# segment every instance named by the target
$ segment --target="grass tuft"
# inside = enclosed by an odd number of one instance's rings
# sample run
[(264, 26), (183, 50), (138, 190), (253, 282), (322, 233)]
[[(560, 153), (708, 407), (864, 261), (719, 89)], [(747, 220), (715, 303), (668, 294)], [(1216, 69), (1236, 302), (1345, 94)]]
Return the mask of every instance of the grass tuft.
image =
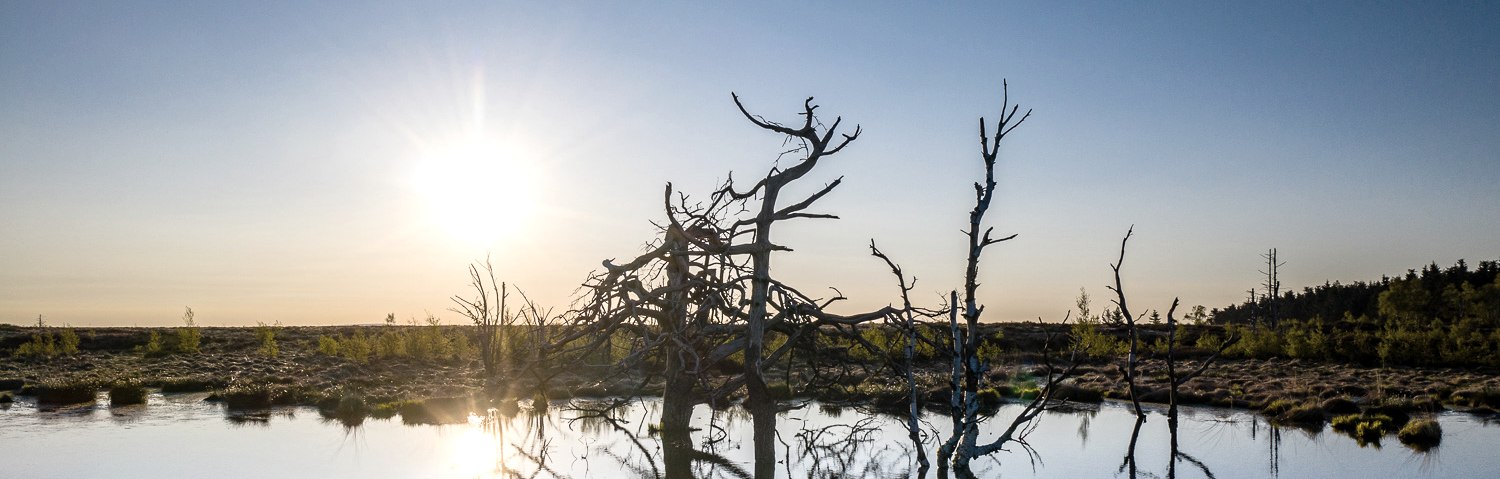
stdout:
[(109, 395), (111, 403), (111, 407), (125, 406), (145, 403), (147, 394), (146, 388), (137, 382), (124, 382), (114, 384), (109, 391)]
[(86, 381), (75, 382), (53, 381), (44, 381), (33, 389), (39, 405), (62, 405), (90, 403), (95, 400), (96, 383)]
[(996, 388), (986, 388), (977, 392), (976, 396), (976, 400), (982, 409), (993, 409), (1000, 407), (1002, 395)]
[(1478, 408), (1482, 407), (1490, 409), (1500, 409), (1500, 389), (1481, 388), (1479, 389), (1466, 389), (1453, 392), (1449, 399), (1454, 403), (1472, 408)]
[(1278, 421), (1290, 424), (1316, 426), (1321, 427), (1325, 419), (1325, 413), (1322, 407), (1312, 404), (1301, 404), (1288, 409), (1277, 417)]
[(1359, 411), (1359, 406), (1347, 397), (1340, 396), (1327, 399), (1322, 402), (1321, 406), (1327, 413), (1335, 415), (1340, 415), (1357, 414)]
[(1353, 437), (1362, 445), (1372, 442), (1377, 442), (1394, 427), (1395, 422), (1389, 415), (1367, 412), (1363, 414), (1348, 414), (1335, 417), (1331, 422), (1332, 427)]
[(1103, 395), (1101, 391), (1095, 389), (1069, 384), (1058, 385), (1054, 395), (1055, 399), (1086, 403), (1100, 403), (1103, 399)]
[(175, 377), (165, 379), (160, 382), (160, 386), (163, 393), (177, 393), (200, 392), (209, 391), (220, 385), (214, 381), (206, 379), (189, 377)]
[(1267, 416), (1272, 417), (1278, 417), (1300, 405), (1298, 401), (1287, 399), (1276, 399), (1261, 406), (1261, 412)]
[(1411, 421), (1397, 433), (1398, 439), (1404, 444), (1421, 449), (1425, 449), (1439, 445), (1442, 438), (1442, 430), (1440, 426), (1435, 420), (1423, 418)]
[(346, 394), (340, 397), (327, 397), (318, 403), (320, 414), (328, 418), (337, 420), (347, 427), (360, 426), (371, 411), (364, 399), (358, 396)]
[(256, 384), (252, 385), (235, 385), (215, 393), (218, 399), (222, 401), (230, 410), (267, 409), (271, 407), (276, 396), (275, 391), (272, 386), (265, 384)]

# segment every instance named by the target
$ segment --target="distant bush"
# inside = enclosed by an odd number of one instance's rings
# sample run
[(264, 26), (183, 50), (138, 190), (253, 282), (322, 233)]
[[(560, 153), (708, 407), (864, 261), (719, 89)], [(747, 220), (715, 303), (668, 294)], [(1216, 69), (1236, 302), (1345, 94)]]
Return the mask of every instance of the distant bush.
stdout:
[(12, 353), (12, 357), (27, 358), (52, 358), (64, 355), (72, 355), (78, 353), (78, 348), (80, 341), (73, 329), (69, 327), (60, 328), (56, 334), (52, 333), (52, 328), (43, 326), (41, 331), (33, 332), (29, 341), (22, 343)]
[[(1004, 336), (1002, 331), (998, 331), (985, 337), (980, 338), (978, 350), (976, 352), (977, 357), (983, 361), (995, 362), (999, 360), (1004, 351), (1001, 345), (1001, 341)], [(904, 337), (900, 346), (890, 349), (894, 352), (899, 351), (903, 351), (904, 345)]]
[(1320, 360), (1327, 357), (1328, 345), (1328, 337), (1320, 330), (1321, 320), (1315, 319), (1311, 321), (1288, 321), (1284, 335), (1285, 339), (1284, 343), (1286, 355), (1294, 358)]
[(1129, 346), (1126, 342), (1109, 335), (1103, 331), (1104, 319), (1102, 315), (1092, 315), (1090, 309), (1089, 297), (1085, 290), (1080, 290), (1080, 294), (1076, 301), (1078, 316), (1071, 328), (1072, 347), (1086, 356), (1093, 358), (1110, 358), (1126, 352)]
[(339, 352), (339, 341), (335, 338), (325, 335), (320, 335), (318, 338), (317, 352), (322, 355), (327, 356), (338, 356)]
[[(1245, 332), (1244, 339), (1228, 353), (1240, 357), (1266, 358), (1276, 356), (1318, 360), (1329, 359), (1354, 362), (1366, 365), (1417, 366), (1500, 367), (1500, 261), (1483, 261), (1476, 270), (1461, 261), (1446, 269), (1433, 264), (1399, 278), (1384, 278), (1378, 282), (1345, 284), (1333, 283), (1271, 298), (1263, 296), (1246, 303), (1214, 311), (1213, 322), (1228, 325), (1231, 333)], [(1274, 311), (1277, 317), (1266, 318), (1267, 311)]]
[(194, 318), (194, 313), (190, 307), (187, 307), (183, 317), (184, 326), (176, 329), (178, 342), (177, 347), (178, 352), (190, 354), (198, 353), (202, 336), (201, 330), (196, 324)]
[(376, 328), (380, 331), (369, 335), (363, 330), (358, 330), (352, 334), (333, 336), (322, 335), (318, 339), (317, 352), (322, 355), (342, 357), (351, 361), (363, 364), (375, 358), (408, 358), (428, 360), (466, 359), (478, 354), (468, 336), (458, 329), (442, 326), (440, 320), (430, 316), (425, 325), (412, 324), (405, 326), (388, 325)]
[(71, 327), (63, 327), (59, 333), (59, 353), (63, 355), (71, 355), (79, 353), (78, 347), (80, 343), (80, 339)]
[(1231, 325), (1226, 328), (1226, 335), (1240, 337), (1239, 341), (1228, 349), (1226, 353), (1233, 356), (1262, 359), (1281, 356), (1283, 352), (1282, 334), (1270, 327), (1260, 326), (1245, 327), (1237, 325)]
[(279, 321), (271, 325), (258, 321), (255, 330), (255, 334), (260, 345), (256, 351), (263, 356), (274, 358), (278, 356), (280, 350), (276, 339), (276, 335), (281, 326)]
[(148, 342), (144, 345), (136, 347), (137, 351), (142, 353), (146, 357), (157, 357), (164, 356), (167, 352), (161, 342), (160, 333), (152, 329), (149, 333)]
[(372, 349), (369, 341), (363, 332), (358, 332), (338, 342), (337, 348), (339, 355), (354, 362), (363, 364), (368, 362)]

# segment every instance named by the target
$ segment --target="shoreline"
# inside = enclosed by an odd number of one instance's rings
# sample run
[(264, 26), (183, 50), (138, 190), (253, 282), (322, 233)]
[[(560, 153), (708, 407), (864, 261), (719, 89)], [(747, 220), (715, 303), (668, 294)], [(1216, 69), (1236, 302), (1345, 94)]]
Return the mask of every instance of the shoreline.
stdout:
[[(105, 327), (76, 329), (78, 353), (47, 358), (15, 357), (11, 352), (38, 328), (0, 325), (0, 394), (33, 394), (44, 385), (76, 383), (102, 390), (123, 383), (172, 391), (210, 391), (217, 395), (250, 394), (253, 403), (338, 407), (339, 402), (356, 398), (364, 410), (462, 398), (489, 398), (484, 401), (533, 398), (540, 393), (548, 398), (660, 395), (660, 385), (643, 379), (642, 373), (607, 375), (607, 366), (576, 367), (537, 387), (536, 380), (514, 379), (487, 386), (479, 360), (456, 355), (447, 357), (382, 357), (360, 362), (318, 351), (319, 337), (398, 331), (465, 331), (459, 326), (340, 326), (282, 327), (277, 330), (278, 354), (273, 358), (259, 352), (255, 327), (203, 327), (201, 352), (148, 355), (139, 349), (153, 331), (168, 337), (174, 328)], [(1500, 372), (1479, 368), (1381, 367), (1290, 359), (1220, 359), (1208, 371), (1179, 388), (1179, 403), (1258, 410), (1274, 421), (1320, 425), (1341, 415), (1379, 413), (1405, 416), (1451, 409), (1489, 417), (1500, 407)], [(788, 371), (779, 368), (768, 374), (782, 399), (801, 398), (894, 411), (905, 410), (909, 393), (903, 381), (892, 381), (885, 365), (873, 360), (865, 364), (843, 364), (837, 375), (801, 367)], [(1059, 394), (1077, 403), (1130, 399), (1113, 360), (1084, 365)], [(1026, 399), (1040, 366), (1035, 356), (1016, 352), (998, 357), (989, 375), (995, 385), (992, 401)], [(918, 367), (919, 394), (928, 409), (941, 410), (948, 391), (938, 360)], [(1163, 360), (1148, 358), (1141, 361), (1141, 402), (1166, 403)], [(1027, 325), (999, 325), (1017, 341), (1025, 341)], [(1179, 361), (1195, 365), (1199, 359), (1185, 358)]]

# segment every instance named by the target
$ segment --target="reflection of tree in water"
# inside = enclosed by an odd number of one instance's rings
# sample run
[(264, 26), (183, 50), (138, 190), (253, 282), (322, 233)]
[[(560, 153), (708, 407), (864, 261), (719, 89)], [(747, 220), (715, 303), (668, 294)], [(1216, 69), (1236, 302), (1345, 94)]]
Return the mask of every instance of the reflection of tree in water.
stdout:
[[(566, 411), (578, 414), (566, 420), (570, 427), (576, 427), (589, 436), (605, 437), (611, 434), (620, 434), (629, 441), (632, 447), (624, 453), (618, 452), (607, 446), (595, 446), (591, 448), (597, 452), (612, 459), (621, 466), (633, 472), (640, 477), (660, 477), (661, 473), (654, 455), (645, 443), (641, 441), (640, 421), (634, 424), (624, 416), (623, 408), (639, 399), (625, 398), (616, 398), (602, 402), (573, 402)], [(654, 408), (648, 406), (642, 417), (650, 417)], [(627, 427), (634, 425), (635, 429)]]
[(788, 477), (796, 477), (792, 469), (794, 464), (806, 464), (806, 476), (829, 478), (887, 476), (910, 476), (910, 471), (900, 474), (893, 474), (896, 465), (881, 463), (880, 458), (893, 458), (898, 461), (903, 461), (915, 453), (909, 448), (887, 444), (877, 449), (874, 447), (880, 437), (880, 417), (867, 416), (852, 424), (839, 424), (801, 429), (792, 434), (793, 441), (785, 446), (785, 466)]
[[(1168, 421), (1169, 443), (1169, 457), (1165, 476), (1160, 476), (1154, 473), (1140, 471), (1137, 464), (1135, 451), (1142, 425), (1146, 422), (1144, 416), (1138, 416), (1132, 430), (1126, 454), (1117, 472), (1131, 478), (1144, 477), (1165, 477), (1169, 479), (1175, 479), (1179, 462), (1185, 463), (1199, 470), (1203, 476), (1212, 479), (1216, 478), (1209, 466), (1179, 447), (1178, 421)], [(1272, 477), (1277, 474), (1273, 459)]]
[(1096, 406), (1092, 407), (1078, 407), (1068, 411), (1076, 415), (1080, 418), (1077, 433), (1080, 440), (1080, 447), (1085, 446), (1088, 441), (1090, 428), (1092, 421), (1099, 413), (1099, 407)]
[[(742, 452), (758, 448), (731, 431), (754, 423), (753, 414), (739, 407), (711, 411), (702, 429), (657, 429), (654, 422), (661, 412), (659, 402), (624, 398), (598, 401), (576, 401), (549, 414), (530, 411), (508, 418), (493, 410), (482, 420), (483, 430), (497, 446), (493, 476), (512, 478), (570, 478), (568, 470), (584, 460), (588, 476), (633, 477), (662, 479), (695, 478), (743, 479), (769, 477), (779, 473), (789, 477), (912, 477), (915, 448), (900, 441), (884, 441), (881, 434), (892, 418), (864, 414), (851, 423), (782, 427), (770, 446), (782, 453), (770, 464), (746, 464)], [(579, 441), (568, 446), (556, 441)]]

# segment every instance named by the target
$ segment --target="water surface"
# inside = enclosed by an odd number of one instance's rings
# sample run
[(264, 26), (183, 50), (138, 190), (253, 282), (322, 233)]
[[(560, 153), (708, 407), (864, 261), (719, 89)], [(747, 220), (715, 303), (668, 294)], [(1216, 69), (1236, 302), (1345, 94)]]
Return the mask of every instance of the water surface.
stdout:
[[(479, 411), (468, 422), (450, 425), (403, 425), (401, 419), (367, 420), (355, 428), (321, 417), (313, 407), (280, 408), (249, 416), (228, 413), (222, 405), (203, 401), (204, 394), (152, 394), (145, 405), (111, 409), (103, 395), (96, 404), (41, 411), (26, 396), (0, 411), (0, 476), (38, 478), (110, 477), (115, 478), (203, 477), (232, 478), (295, 477), (357, 478), (408, 477), (656, 477), (664, 473), (662, 440), (650, 430), (660, 400), (637, 399), (603, 419), (590, 411), (598, 401), (554, 401), (544, 413), (525, 407), (511, 416)], [(1272, 426), (1248, 412), (1214, 408), (1187, 408), (1178, 435), (1184, 458), (1169, 472), (1168, 427), (1160, 410), (1154, 410), (1142, 430), (1136, 454), (1137, 477), (1242, 478), (1495, 477), (1500, 474), (1500, 426), (1460, 413), (1437, 414), (1445, 435), (1441, 446), (1423, 453), (1401, 445), (1394, 436), (1366, 446), (1330, 429), (1316, 431)], [(913, 447), (901, 419), (854, 408), (838, 408), (807, 401), (778, 416), (777, 477), (914, 477)], [(1045, 414), (1024, 445), (974, 462), (980, 477), (1130, 477), (1122, 466), (1134, 421), (1125, 405), (1109, 403)], [(740, 477), (754, 470), (749, 416), (739, 409), (716, 412), (701, 407), (695, 414), (692, 453), (695, 477)], [(929, 413), (924, 428), (929, 437), (946, 436), (947, 417)], [(1019, 408), (1007, 405), (983, 427), (990, 434), (1004, 426)]]

